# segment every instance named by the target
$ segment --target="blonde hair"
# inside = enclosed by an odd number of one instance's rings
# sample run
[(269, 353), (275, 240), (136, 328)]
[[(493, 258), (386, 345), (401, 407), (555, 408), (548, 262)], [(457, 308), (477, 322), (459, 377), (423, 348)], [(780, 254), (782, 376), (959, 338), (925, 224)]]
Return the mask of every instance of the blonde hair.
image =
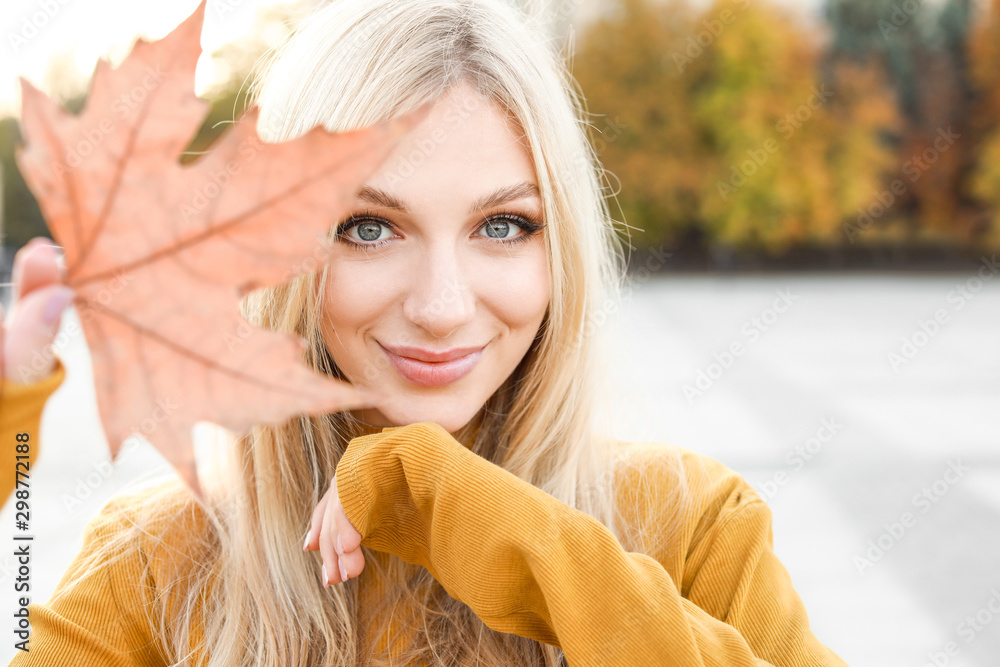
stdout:
[[(587, 138), (584, 99), (541, 26), (500, 0), (338, 0), (314, 11), (270, 58), (251, 91), (260, 110), (258, 132), (266, 142), (296, 138), (318, 124), (334, 132), (372, 125), (437, 99), (458, 82), (468, 82), (484, 99), (500, 107), (524, 134), (541, 193), (551, 280), (550, 304), (537, 336), (521, 362), (470, 423), (454, 435), (471, 450), (606, 525), (624, 547), (647, 548), (645, 529), (622, 522), (613, 485), (614, 453), (607, 389), (608, 363), (602, 319), (617, 310), (624, 275), (621, 246), (603, 196), (604, 173)], [(297, 418), (279, 426), (260, 426), (231, 442), (222, 493), (210, 492), (202, 527), (191, 531), (182, 569), (159, 583), (165, 604), (156, 622), (165, 651), (181, 663), (197, 653), (208, 666), (377, 665), (379, 656), (362, 655), (356, 583), (323, 589), (319, 582), (320, 555), (301, 551), (311, 513), (329, 485), (340, 457), (359, 427), (348, 412)], [(388, 585), (367, 630), (381, 637), (397, 603), (415, 604), (421, 617), (399, 664), (565, 665), (562, 651), (552, 646), (489, 628), (465, 604), (448, 596), (426, 570), (392, 557), (380, 573)], [(309, 342), (304, 360), (318, 371), (346, 380), (326, 349), (319, 327), (327, 271), (326, 267), (277, 286), (250, 293), (242, 303), (244, 317), (255, 325), (298, 335)], [(170, 483), (143, 496), (136, 517), (145, 516), (185, 489)], [(102, 557), (126, 553), (124, 533), (110, 537)], [(686, 505), (684, 484), (676, 484), (678, 517)], [(364, 546), (367, 567), (384, 567)], [(149, 522), (137, 521), (136, 529), (155, 535)], [(670, 526), (654, 527), (661, 539)], [(192, 515), (181, 510), (173, 520)]]

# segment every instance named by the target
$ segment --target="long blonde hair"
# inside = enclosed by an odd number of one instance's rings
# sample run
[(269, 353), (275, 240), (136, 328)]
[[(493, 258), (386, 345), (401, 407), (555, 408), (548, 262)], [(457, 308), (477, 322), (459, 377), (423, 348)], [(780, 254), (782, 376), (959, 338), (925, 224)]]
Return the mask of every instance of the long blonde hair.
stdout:
[[(607, 346), (602, 321), (616, 310), (625, 276), (621, 246), (604, 198), (604, 174), (588, 138), (584, 99), (541, 25), (500, 0), (338, 0), (316, 10), (270, 58), (251, 90), (259, 109), (258, 132), (266, 142), (292, 139), (319, 124), (334, 132), (372, 125), (436, 99), (461, 80), (470, 84), (485, 99), (503, 109), (524, 133), (542, 196), (551, 289), (549, 311), (524, 359), (468, 425), (454, 435), (471, 450), (606, 525), (624, 546), (640, 544), (645, 537), (621, 521), (609, 470), (613, 469)], [(295, 418), (280, 426), (260, 426), (229, 443), (224, 477), (186, 541), (176, 572), (157, 583), (163, 604), (154, 623), (166, 653), (180, 663), (199, 655), (204, 666), (347, 666), (384, 664), (362, 650), (361, 631), (383, 635), (397, 603), (416, 604), (420, 621), (397, 664), (565, 665), (560, 649), (487, 627), (467, 605), (448, 596), (427, 571), (394, 557), (382, 562), (364, 547), (367, 567), (378, 567), (388, 588), (363, 629), (359, 621), (357, 580), (323, 589), (319, 582), (320, 554), (301, 551), (311, 513), (334, 475), (340, 457), (360, 427), (347, 412)], [(295, 334), (309, 341), (304, 360), (319, 372), (345, 379), (326, 349), (319, 327), (328, 269), (324, 267), (278, 286), (257, 290), (243, 299), (243, 316), (257, 326)], [(134, 517), (151, 516), (187, 491), (177, 483), (146, 492)], [(102, 558), (126, 553), (127, 534), (110, 536)], [(172, 520), (191, 517), (194, 500), (185, 498)], [(151, 536), (165, 531), (137, 518), (136, 527)], [(678, 485), (678, 503), (683, 506), (683, 485)]]

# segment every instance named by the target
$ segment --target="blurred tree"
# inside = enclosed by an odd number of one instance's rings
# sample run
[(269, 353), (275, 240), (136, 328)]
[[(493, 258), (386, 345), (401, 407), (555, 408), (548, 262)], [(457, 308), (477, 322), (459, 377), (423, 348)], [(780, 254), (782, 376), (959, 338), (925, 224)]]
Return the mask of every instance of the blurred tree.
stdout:
[(906, 190), (894, 200), (893, 213), (906, 217), (911, 237), (946, 238), (962, 243), (970, 241), (976, 232), (976, 204), (965, 194), (963, 184), (971, 166), (975, 140), (967, 126), (973, 94), (968, 70), (967, 45), (973, 8), (970, 0), (945, 0), (941, 3), (925, 3), (918, 0), (831, 0), (827, 9), (833, 37), (826, 60), (829, 67), (845, 62), (881, 67), (895, 91), (903, 122), (896, 137), (899, 171), (892, 179), (901, 181)]
[(888, 79), (898, 96), (899, 107), (908, 119), (918, 118), (920, 113), (918, 98), (920, 71), (916, 58), (922, 45), (930, 39), (929, 11), (920, 0), (830, 0), (827, 5), (827, 14), (832, 34), (830, 49), (831, 54), (867, 64), (873, 60), (887, 69)]
[[(748, 6), (731, 26), (724, 30), (702, 60), (701, 82), (694, 103), (717, 164), (705, 173), (701, 213), (713, 236), (735, 246), (758, 247), (777, 254), (797, 245), (840, 245), (849, 241), (841, 226), (869, 201), (893, 162), (879, 135), (896, 121), (892, 100), (885, 95), (881, 79), (862, 68), (847, 65), (836, 67), (830, 82), (818, 82), (819, 39), (777, 8), (763, 4)], [(736, 11), (742, 3), (720, 0), (710, 7), (706, 16), (717, 16), (728, 9)]]
[[(971, 13), (970, 0), (947, 0), (938, 13), (935, 24), (936, 31), (928, 42), (923, 55), (926, 67), (922, 73), (920, 102), (923, 110), (923, 122), (913, 128), (912, 137), (913, 147), (903, 158), (912, 161), (922, 175), (912, 186), (920, 211), (919, 220), (922, 227), (933, 235), (942, 234), (962, 244), (971, 241), (975, 233), (975, 203), (963, 194), (963, 182), (970, 172), (976, 139), (968, 123), (971, 112), (972, 90), (967, 57)], [(945, 134), (954, 141), (947, 146), (940, 138)]]
[(969, 44), (969, 66), (975, 94), (975, 99), (970, 124), (972, 131), (979, 140), (976, 144), (978, 150), (969, 183), (969, 192), (987, 207), (987, 218), (990, 224), (987, 236), (983, 241), (989, 249), (1000, 250), (1000, 66), (1000, 0), (992, 0), (988, 15), (975, 29)]
[(305, 0), (294, 3), (260, 7), (255, 15), (253, 29), (243, 38), (223, 45), (211, 54), (215, 68), (223, 73), (212, 86), (202, 94), (206, 98), (212, 100), (212, 108), (202, 127), (182, 157), (181, 163), (191, 162), (208, 149), (246, 110), (247, 97), (243, 94), (243, 87), (258, 67), (266, 65), (268, 55), (289, 37), (297, 23), (313, 9), (313, 5)]
[(845, 63), (834, 68), (831, 82), (818, 83), (819, 40), (774, 6), (720, 0), (696, 14), (683, 2), (652, 3), (647, 0), (623, 0), (614, 14), (591, 25), (581, 38), (574, 72), (593, 109), (626, 126), (619, 139), (604, 146), (600, 154), (606, 167), (621, 179), (620, 205), (628, 223), (645, 228), (645, 243), (675, 242), (681, 233), (696, 228), (711, 246), (763, 249), (776, 253), (801, 244), (843, 244), (849, 241), (841, 228), (872, 197), (894, 160), (881, 135), (897, 121), (893, 105), (878, 74)]
[(647, 246), (672, 241), (697, 222), (701, 182), (699, 167), (707, 157), (690, 102), (694, 80), (687, 71), (689, 60), (699, 55), (700, 45), (684, 41), (695, 33), (694, 14), (684, 1), (670, 0), (658, 8), (643, 0), (624, 0), (607, 16), (589, 24), (579, 38), (573, 70), (591, 109), (597, 113), (590, 126), (592, 141), (607, 169), (621, 181), (623, 195), (617, 200), (627, 224), (639, 231), (631, 240)]
[[(16, 165), (15, 150), (24, 143), (17, 118), (7, 117), (0, 119), (0, 172), (2, 176), (2, 209), (0, 213), (0, 245), (19, 247), (35, 236), (51, 236), (35, 200)], [(71, 53), (59, 53), (51, 59), (44, 75), (44, 87), (52, 97), (72, 113), (77, 113), (82, 109), (86, 99), (86, 81), (76, 65)]]
[(14, 148), (22, 143), (19, 126), (15, 118), (0, 118), (0, 186), (3, 194), (2, 209), (0, 213), (0, 245), (19, 247), (35, 236), (50, 236), (34, 198), (31, 194), (14, 162)]

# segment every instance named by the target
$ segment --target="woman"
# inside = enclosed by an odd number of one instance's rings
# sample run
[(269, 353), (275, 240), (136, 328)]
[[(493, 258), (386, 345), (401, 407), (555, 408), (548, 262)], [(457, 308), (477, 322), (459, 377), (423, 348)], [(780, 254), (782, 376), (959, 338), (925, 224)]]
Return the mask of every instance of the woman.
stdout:
[[(340, 251), (322, 270), (246, 296), (243, 315), (256, 324), (307, 338), (306, 361), (319, 371), (386, 394), (377, 406), (255, 428), (228, 448), (229, 459), (203, 508), (176, 479), (139, 493), (116, 496), (88, 526), (84, 546), (47, 605), (32, 604), (31, 652), (18, 654), (11, 665), (608, 665), (844, 665), (811, 634), (804, 608), (772, 550), (769, 508), (740, 476), (716, 461), (668, 444), (619, 442), (605, 432), (605, 351), (596, 322), (620, 292), (620, 249), (602, 196), (600, 170), (583, 132), (583, 103), (542, 33), (501, 0), (339, 0), (316, 11), (274, 57), (254, 89), (264, 140), (287, 140), (321, 123), (333, 132), (369, 125), (434, 101), (430, 114), (406, 136), (358, 194), (352, 214), (332, 227)], [(2, 435), (38, 426), (23, 407), (55, 388), (51, 379), (12, 394), (22, 422), (0, 428)]]

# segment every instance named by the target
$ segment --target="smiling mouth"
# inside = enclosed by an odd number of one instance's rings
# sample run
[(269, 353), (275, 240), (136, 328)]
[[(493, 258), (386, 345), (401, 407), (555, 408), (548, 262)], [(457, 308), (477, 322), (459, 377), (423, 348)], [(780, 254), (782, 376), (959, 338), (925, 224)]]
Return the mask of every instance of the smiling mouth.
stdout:
[(486, 346), (450, 360), (437, 362), (423, 361), (400, 355), (388, 349), (380, 343), (381, 348), (401, 376), (408, 381), (418, 386), (431, 387), (445, 386), (459, 380), (471, 372), (484, 353)]

